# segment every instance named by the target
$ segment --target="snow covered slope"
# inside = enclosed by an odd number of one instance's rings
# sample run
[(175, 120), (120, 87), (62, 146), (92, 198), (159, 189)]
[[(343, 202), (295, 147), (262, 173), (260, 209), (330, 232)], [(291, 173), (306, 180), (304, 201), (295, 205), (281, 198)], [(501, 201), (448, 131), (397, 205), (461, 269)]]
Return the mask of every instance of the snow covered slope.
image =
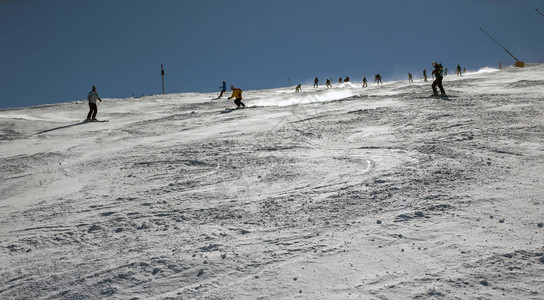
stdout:
[(233, 103), (210, 94), (177, 94), (128, 99), (105, 99), (99, 106), (98, 118), (111, 120), (106, 123), (84, 123), (88, 104), (81, 102), (0, 111), (0, 299), (66, 298), (71, 299), (119, 298), (124, 299), (426, 299), (430, 298), (465, 299), (542, 299), (544, 295), (544, 115), (544, 65), (533, 65), (523, 69), (486, 70), (443, 80), (449, 99), (429, 98), (430, 83), (391, 82), (363, 89), (354, 83), (328, 89), (305, 86), (299, 94), (291, 88), (244, 92), (244, 100), (251, 109), (224, 110)]

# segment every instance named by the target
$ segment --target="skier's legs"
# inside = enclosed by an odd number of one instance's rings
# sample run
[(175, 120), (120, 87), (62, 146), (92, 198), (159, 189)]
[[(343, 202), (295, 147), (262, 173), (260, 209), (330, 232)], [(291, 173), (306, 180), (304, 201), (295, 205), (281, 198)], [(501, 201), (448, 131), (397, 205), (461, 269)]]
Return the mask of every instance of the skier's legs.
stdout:
[(433, 81), (432, 86), (433, 94), (438, 94), (436, 87), (438, 84), (438, 79), (437, 79)]
[(95, 103), (93, 103), (94, 107), (94, 111), (92, 115), (92, 119), (96, 119), (97, 111), (97, 104)]
[(245, 105), (242, 101), (241, 102), (242, 98), (236, 98), (234, 102), (237, 106), (238, 107), (245, 107)]
[(92, 103), (89, 103), (89, 111), (87, 117), (87, 119), (91, 119), (93, 111)]
[(88, 115), (87, 114), (87, 119), (95, 118), (97, 113), (97, 107), (96, 103), (89, 103), (89, 110), (90, 108)]
[(441, 94), (445, 94), (444, 87), (443, 89), (442, 83), (442, 79), (444, 78), (440, 78), (435, 81), (439, 82), (437, 84), (441, 92)]

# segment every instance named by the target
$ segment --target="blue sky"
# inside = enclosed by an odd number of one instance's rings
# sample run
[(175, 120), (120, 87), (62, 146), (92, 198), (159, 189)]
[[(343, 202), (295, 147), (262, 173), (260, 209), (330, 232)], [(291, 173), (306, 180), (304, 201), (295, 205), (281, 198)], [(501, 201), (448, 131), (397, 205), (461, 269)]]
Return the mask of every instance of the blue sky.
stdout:
[(348, 75), (355, 82), (380, 72), (384, 81), (406, 79), (408, 71), (420, 79), (423, 68), (430, 70), (432, 60), (441, 62), (452, 71), (457, 64), (470, 69), (511, 64), (515, 61), (502, 49), (480, 31), (478, 27), (483, 27), (520, 60), (527, 62), (540, 62), (544, 57), (544, 18), (534, 10), (544, 11), (544, 0), (467, 0), (445, 1), (438, 0), (354, 1), (268, 1), (264, 0), (242, 1), (208, 1), (204, 0), (162, 1), (119, 0), (115, 1), (27, 0), (0, 0), (0, 108), (20, 107), (85, 99), (92, 85), (96, 85), (102, 98), (126, 98), (132, 95), (162, 94), (160, 65), (165, 64), (165, 93), (190, 92), (216, 92), (223, 80), (245, 90), (271, 88), (301, 83), (309, 83), (315, 77), (336, 79)]

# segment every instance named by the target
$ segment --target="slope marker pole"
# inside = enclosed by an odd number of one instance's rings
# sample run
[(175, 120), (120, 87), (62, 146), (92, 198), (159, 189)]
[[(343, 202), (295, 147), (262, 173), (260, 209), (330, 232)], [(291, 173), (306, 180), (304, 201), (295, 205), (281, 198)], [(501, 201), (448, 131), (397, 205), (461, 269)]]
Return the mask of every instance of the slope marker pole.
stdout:
[(162, 85), (162, 90), (163, 94), (165, 94), (164, 85), (164, 75), (165, 73), (163, 68), (163, 64), (161, 64), (161, 69)]

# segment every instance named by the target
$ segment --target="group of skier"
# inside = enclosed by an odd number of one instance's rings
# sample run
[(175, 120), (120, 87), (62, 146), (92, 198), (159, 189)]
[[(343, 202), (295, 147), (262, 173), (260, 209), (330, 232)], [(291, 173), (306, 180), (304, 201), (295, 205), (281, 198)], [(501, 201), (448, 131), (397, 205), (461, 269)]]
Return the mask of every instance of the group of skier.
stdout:
[[(442, 85), (443, 77), (446, 73), (446, 72), (442, 65), (434, 61), (432, 65), (434, 69), (432, 72), (433, 77), (435, 78), (431, 86), (433, 91), (432, 96), (445, 96), (446, 94)], [(89, 106), (89, 110), (86, 121), (97, 121), (96, 116), (98, 111), (97, 106), (97, 100), (102, 101), (97, 92), (95, 86), (93, 86), (87, 97)], [(238, 108), (245, 108), (246, 106), (242, 101), (242, 90), (231, 85), (232, 95), (227, 99), (235, 99), (234, 102)], [(227, 90), (227, 86), (224, 80), (221, 87), (219, 87), (220, 93), (217, 99), (220, 99)], [(375, 83), (378, 85), (383, 84), (381, 74), (375, 74)], [(462, 76), (466, 69), (461, 70), (460, 64), (459, 66), (458, 64), (455, 72), (457, 76)], [(344, 78), (340, 77), (338, 83), (346, 83), (350, 81), (349, 77), (347, 76)], [(331, 79), (326, 79), (326, 88), (332, 88)], [(319, 78), (315, 76), (314, 83), (314, 87), (318, 87)], [(296, 86), (295, 92), (300, 92), (302, 85), (300, 84)], [(366, 76), (363, 79), (363, 87), (367, 87), (367, 81)], [(424, 81), (427, 82), (426, 68), (423, 72)], [(412, 74), (408, 72), (409, 78), (409, 82), (413, 82)], [(440, 95), (438, 93), (437, 87), (440, 91)]]
[[(242, 91), (240, 88), (236, 88), (232, 85), (231, 84), (230, 88), (232, 91), (232, 95), (227, 99), (230, 99), (235, 98), (234, 103), (236, 104), (237, 108), (244, 108), (246, 107), (244, 103), (242, 101)], [(220, 88), (221, 90), (220, 94), (217, 99), (220, 99), (223, 95), (227, 88), (225, 80), (224, 82), (223, 80), (222, 85)]]
[[(347, 76), (344, 78), (340, 77), (338, 81), (339, 84), (349, 82), (350, 80), (349, 76)], [(328, 88), (332, 88), (332, 78), (330, 79), (326, 79), (326, 87)], [(319, 80), (317, 76), (316, 78), (315, 76), (313, 88), (318, 88), (319, 86)], [(297, 89), (296, 91), (298, 91)], [(299, 85), (300, 87), (300, 84)], [(297, 87), (298, 89), (298, 86)]]

